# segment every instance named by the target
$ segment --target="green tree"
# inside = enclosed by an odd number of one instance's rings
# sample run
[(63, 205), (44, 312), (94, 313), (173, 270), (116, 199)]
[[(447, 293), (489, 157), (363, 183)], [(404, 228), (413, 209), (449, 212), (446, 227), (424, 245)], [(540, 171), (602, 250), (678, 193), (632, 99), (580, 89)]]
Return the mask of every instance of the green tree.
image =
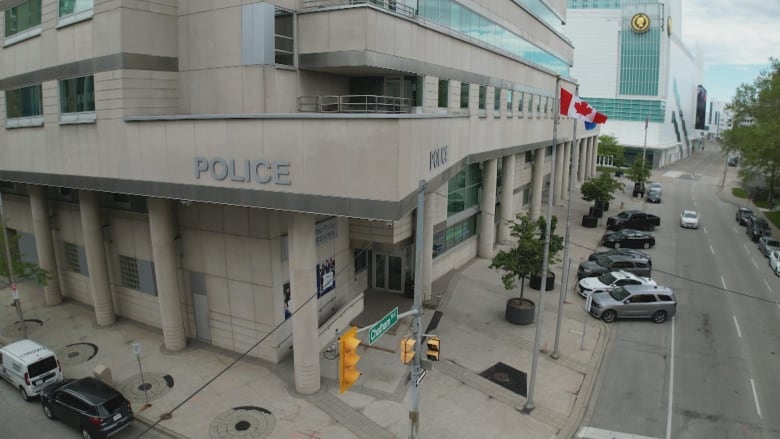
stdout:
[(651, 169), (649, 165), (641, 158), (635, 159), (627, 173), (628, 178), (632, 181), (639, 183), (645, 183), (649, 178), (651, 174)]
[(613, 156), (613, 164), (618, 167), (622, 167), (626, 164), (624, 151), (624, 147), (620, 146), (617, 141), (617, 138), (611, 135), (600, 135), (598, 143), (598, 155), (603, 156)]
[[(780, 60), (771, 57), (769, 70), (761, 72), (752, 84), (743, 84), (739, 86), (733, 99), (725, 108), (732, 112), (734, 123), (732, 128), (723, 133), (722, 151), (726, 154), (740, 153), (740, 164), (739, 177), (744, 182), (757, 178), (763, 178), (769, 190), (767, 201), (771, 201), (780, 177)], [(750, 118), (754, 122), (750, 124), (740, 123)]]
[[(516, 240), (514, 247), (508, 251), (502, 250), (493, 258), (490, 267), (502, 271), (501, 278), (506, 290), (514, 289), (517, 279), (521, 282), (520, 298), (523, 299), (525, 278), (534, 274), (541, 274), (543, 267), (544, 246), (547, 222), (542, 215), (534, 222), (529, 213), (518, 213), (515, 220), (510, 221), (511, 227), (510, 235)], [(550, 239), (548, 255), (548, 267), (558, 262), (557, 254), (563, 249), (563, 238), (554, 233), (557, 223), (557, 217), (552, 216), (550, 224)]]
[(608, 172), (602, 172), (599, 176), (588, 179), (582, 184), (581, 189), (582, 196), (585, 201), (608, 202), (614, 199), (613, 193), (617, 190), (624, 188), (624, 184), (615, 179)]
[[(52, 277), (52, 273), (35, 264), (22, 261), (19, 249), (17, 235), (11, 235), (9, 238), (14, 279), (16, 281), (34, 279), (39, 285), (45, 286)], [(0, 276), (4, 277), (10, 281), (6, 249), (4, 239), (4, 234), (0, 233)]]

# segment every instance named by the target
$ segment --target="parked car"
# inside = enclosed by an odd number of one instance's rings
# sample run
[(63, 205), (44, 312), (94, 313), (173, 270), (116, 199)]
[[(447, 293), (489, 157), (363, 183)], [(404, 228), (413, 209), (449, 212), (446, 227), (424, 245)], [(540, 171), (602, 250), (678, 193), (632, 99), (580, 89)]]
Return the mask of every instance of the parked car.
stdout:
[(686, 209), (681, 212), (680, 219), (680, 226), (684, 228), (690, 228), (697, 229), (699, 224), (699, 215), (697, 211), (688, 209)]
[(579, 280), (581, 278), (599, 276), (607, 272), (619, 270), (625, 270), (640, 276), (650, 277), (652, 273), (652, 265), (649, 259), (640, 258), (633, 255), (612, 255), (600, 257), (593, 261), (584, 261), (579, 265), (577, 275)]
[(624, 229), (619, 231), (606, 233), (602, 238), (601, 245), (608, 247), (617, 248), (623, 247), (630, 248), (642, 248), (647, 249), (655, 245), (655, 237), (648, 233), (632, 229)]
[(754, 214), (752, 210), (750, 208), (744, 207), (739, 207), (736, 213), (736, 221), (741, 225), (745, 225), (747, 217)]
[(119, 391), (97, 379), (90, 377), (78, 379), (69, 379), (46, 388), (41, 395), (41, 402), (44, 413), (49, 419), (60, 419), (66, 424), (79, 430), (84, 439), (103, 439), (113, 435), (130, 425), (134, 418), (133, 412), (129, 402)]
[(776, 250), (771, 251), (768, 259), (769, 265), (772, 270), (776, 275), (776, 276), (780, 276), (780, 251)]
[(607, 230), (619, 230), (627, 228), (642, 230), (648, 230), (652, 231), (656, 226), (660, 226), (660, 217), (638, 210), (626, 210), (616, 215), (608, 217), (607, 222)]
[(769, 257), (770, 251), (780, 250), (780, 240), (777, 239), (770, 236), (763, 236), (759, 238), (758, 245), (759, 250), (765, 257)]
[(41, 393), (46, 386), (62, 381), (63, 377), (60, 364), (54, 352), (35, 341), (25, 339), (8, 344), (0, 349), (0, 376), (10, 383), (20, 394), (23, 399), (27, 401)]
[(675, 314), (677, 302), (672, 290), (667, 287), (642, 285), (631, 285), (618, 287), (609, 292), (593, 293), (589, 313), (597, 318), (601, 318), (605, 323), (611, 323), (620, 318), (650, 318), (656, 323), (662, 323)]
[(746, 232), (749, 238), (754, 242), (758, 242), (761, 236), (771, 236), (771, 229), (767, 221), (762, 217), (754, 216), (749, 218), (746, 225)]
[(585, 297), (596, 292), (606, 292), (620, 286), (631, 285), (656, 285), (655, 281), (648, 277), (638, 276), (630, 272), (621, 270), (606, 273), (597, 277), (590, 277), (581, 279), (578, 284), (578, 291), (580, 296)]
[(593, 253), (589, 256), (589, 260), (593, 261), (599, 258), (599, 257), (617, 255), (630, 256), (635, 258), (644, 259), (648, 260), (652, 266), (651, 257), (647, 254), (641, 251), (636, 249), (622, 248), (617, 248)]
[(662, 200), (662, 194), (660, 190), (655, 190), (651, 188), (648, 192), (646, 199), (648, 203), (660, 204)]
[(728, 166), (730, 166), (734, 167), (738, 165), (739, 160), (738, 156), (732, 156), (728, 158)]
[(660, 194), (662, 191), (662, 184), (658, 182), (649, 182), (648, 185), (648, 191), (658, 191)]

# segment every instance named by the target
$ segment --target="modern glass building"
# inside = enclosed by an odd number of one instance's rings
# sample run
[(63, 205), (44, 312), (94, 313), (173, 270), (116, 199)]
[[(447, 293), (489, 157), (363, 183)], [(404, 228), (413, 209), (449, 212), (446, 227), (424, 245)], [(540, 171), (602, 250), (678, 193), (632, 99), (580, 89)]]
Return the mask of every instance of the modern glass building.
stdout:
[(602, 133), (616, 136), (620, 144), (625, 146), (627, 159), (632, 160), (646, 148), (648, 158), (657, 167), (666, 165), (687, 156), (701, 141), (704, 131), (695, 129), (698, 87), (701, 83), (702, 73), (701, 57), (692, 54), (683, 44), (680, 38), (681, 21), (681, 0), (664, 1), (628, 0), (568, 0), (567, 22), (563, 32), (576, 44), (575, 61), (572, 73), (580, 82), (579, 94), (597, 109), (609, 116), (609, 123), (603, 128)]

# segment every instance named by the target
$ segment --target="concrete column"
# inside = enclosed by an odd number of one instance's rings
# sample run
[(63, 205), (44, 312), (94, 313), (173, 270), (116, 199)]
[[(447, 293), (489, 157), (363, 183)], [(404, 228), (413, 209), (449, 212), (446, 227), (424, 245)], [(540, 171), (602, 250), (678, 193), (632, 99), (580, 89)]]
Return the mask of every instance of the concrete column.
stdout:
[(511, 154), (503, 157), (502, 162), (501, 199), (500, 197), (501, 211), (501, 216), (499, 220), (498, 233), (498, 241), (502, 243), (511, 243), (511, 229), (509, 222), (515, 219), (515, 212), (513, 204), (514, 197), (515, 169), (515, 155)]
[(566, 202), (569, 199), (568, 192), (570, 177), (571, 168), (572, 146), (572, 142), (565, 142), (564, 151), (564, 161), (562, 182), (561, 195), (561, 199)]
[(586, 144), (585, 151), (586, 151), (585, 174), (587, 179), (593, 177), (591, 170), (592, 170), (592, 146), (589, 140), (587, 139), (585, 140)]
[(553, 205), (560, 205), (561, 201), (561, 194), (563, 189), (562, 184), (562, 179), (564, 172), (564, 163), (563, 144), (560, 143), (555, 146), (556, 150), (555, 153), (556, 159), (554, 164), (555, 168), (555, 178), (551, 188), (551, 190), (553, 197)]
[(482, 193), (480, 223), (480, 234), (478, 248), (478, 256), (484, 258), (492, 258), (495, 239), (495, 212), (497, 181), (497, 159), (490, 159), (485, 162), (482, 185)]
[(79, 202), (82, 226), (82, 231), (89, 272), (90, 287), (97, 324), (102, 327), (115, 323), (115, 317), (108, 274), (102, 227), (99, 213), (97, 193), (89, 191), (79, 191)]
[(316, 296), (316, 268), (315, 225), (314, 216), (309, 214), (294, 213), (288, 229), (288, 238), (291, 299), (297, 310), (292, 317), (294, 369), (295, 388), (298, 393), (305, 394), (313, 394), (320, 390), (319, 340), (318, 321), (318, 302)]
[[(424, 218), (423, 243), (424, 248), (420, 252), (422, 259), (422, 273), (418, 274), (422, 276), (421, 282), (422, 286), (422, 293), (423, 301), (430, 301), (432, 297), (431, 287), (432, 283), (432, 259), (435, 212), (434, 200), (437, 196), (434, 192), (433, 188), (427, 188), (431, 191), (425, 194)], [(446, 193), (447, 186), (445, 182), (444, 193)], [(420, 231), (415, 232), (420, 234)]]
[(543, 177), (545, 148), (543, 147), (536, 150), (535, 149), (534, 160), (532, 171), (532, 185), (531, 208), (530, 214), (532, 218), (538, 218), (541, 213), (543, 186)]
[(578, 183), (583, 183), (585, 179), (585, 168), (586, 164), (585, 155), (586, 150), (585, 143), (583, 139), (579, 139), (577, 142), (577, 151), (579, 155), (578, 167), (577, 169)]
[(29, 189), (31, 209), (36, 248), (40, 267), (51, 274), (51, 278), (47, 280), (47, 284), (43, 287), (45, 296), (45, 303), (48, 305), (56, 305), (62, 302), (62, 297), (60, 287), (53, 242), (50, 221), (48, 206), (43, 187), (39, 186), (30, 185)]
[(592, 136), (591, 138), (591, 142), (593, 146), (592, 151), (592, 170), (591, 175), (596, 176), (597, 174), (597, 168), (598, 146), (598, 137), (596, 136)]
[(158, 297), (165, 348), (170, 351), (177, 351), (186, 348), (186, 338), (183, 322), (176, 261), (175, 238), (173, 223), (172, 206), (169, 200), (157, 198), (147, 198), (152, 255), (155, 268), (155, 276), (158, 292)]

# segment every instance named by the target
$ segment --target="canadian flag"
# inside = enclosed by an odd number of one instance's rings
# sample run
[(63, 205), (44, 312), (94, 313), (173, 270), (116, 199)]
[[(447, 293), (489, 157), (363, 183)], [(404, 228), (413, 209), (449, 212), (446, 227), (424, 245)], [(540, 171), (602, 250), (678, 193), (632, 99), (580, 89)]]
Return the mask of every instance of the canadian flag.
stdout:
[(561, 87), (560, 94), (560, 114), (578, 119), (583, 120), (592, 124), (604, 124), (607, 120), (607, 116), (604, 114), (597, 111), (586, 102)]

